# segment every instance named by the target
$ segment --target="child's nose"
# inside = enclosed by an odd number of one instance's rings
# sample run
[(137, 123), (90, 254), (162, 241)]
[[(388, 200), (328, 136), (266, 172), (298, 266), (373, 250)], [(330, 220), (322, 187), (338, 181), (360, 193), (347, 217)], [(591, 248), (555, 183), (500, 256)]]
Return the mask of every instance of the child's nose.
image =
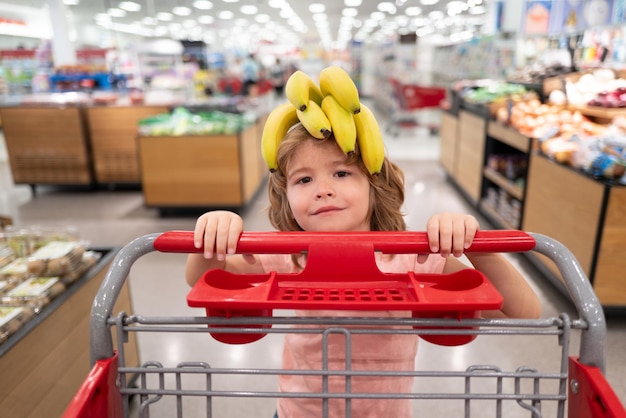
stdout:
[(330, 185), (326, 183), (322, 183), (324, 184), (320, 184), (317, 192), (317, 196), (318, 198), (327, 197), (331, 197), (334, 195), (334, 191)]

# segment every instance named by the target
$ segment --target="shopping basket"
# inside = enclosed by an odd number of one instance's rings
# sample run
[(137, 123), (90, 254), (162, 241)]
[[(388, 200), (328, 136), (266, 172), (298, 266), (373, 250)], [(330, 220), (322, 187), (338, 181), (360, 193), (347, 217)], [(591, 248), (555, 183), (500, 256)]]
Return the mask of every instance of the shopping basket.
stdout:
[[(141, 236), (119, 250), (95, 298), (91, 318), (91, 372), (67, 409), (64, 418), (147, 416), (162, 404), (173, 408), (161, 416), (187, 416), (190, 398), (200, 403), (203, 416), (237, 416), (222, 400), (251, 401), (259, 402), (283, 397), (319, 399), (326, 414), (330, 398), (345, 402), (345, 416), (351, 416), (351, 402), (355, 399), (411, 399), (417, 409), (435, 400), (460, 409), (447, 416), (616, 417), (626, 417), (626, 411), (604, 376), (606, 327), (603, 311), (577, 260), (565, 246), (544, 235), (513, 230), (479, 231), (467, 252), (536, 252), (552, 259), (559, 269), (576, 309), (576, 317), (563, 313), (555, 317), (536, 319), (480, 319), (480, 310), (496, 309), (503, 303), (500, 295), (483, 276), (470, 269), (458, 276), (380, 273), (375, 264), (374, 253), (429, 253), (426, 232), (356, 232), (352, 233), (246, 232), (240, 236), (238, 253), (308, 254), (303, 273), (236, 276), (216, 269), (205, 274), (188, 294), (188, 305), (204, 308), (207, 315), (183, 317), (150, 317), (113, 312), (114, 303), (135, 261), (149, 252), (190, 253), (203, 251), (193, 247), (193, 232), (177, 231)], [(345, 350), (346, 368), (338, 371), (325, 366), (318, 370), (288, 370), (270, 366), (236, 367), (220, 364), (225, 358), (212, 359), (209, 350), (204, 358), (169, 366), (158, 360), (145, 361), (140, 367), (129, 367), (124, 360), (124, 340), (131, 333), (192, 333), (213, 335), (203, 340), (238, 350), (269, 338), (294, 333), (317, 333), (325, 337), (334, 332), (345, 336), (347, 342), (360, 333), (388, 335), (393, 333), (414, 334), (445, 347), (440, 350), (461, 349), (465, 344), (491, 338), (548, 338), (556, 344), (554, 369), (542, 371), (530, 364), (509, 371), (493, 364), (473, 364), (462, 369), (389, 371), (349, 369), (350, 350)], [(325, 380), (338, 375), (346, 380), (346, 392), (295, 393), (281, 392), (267, 384), (281, 374), (314, 374)], [(361, 376), (385, 378), (407, 375), (415, 379), (417, 389), (406, 393), (351, 393), (348, 382)], [(378, 309), (413, 311), (413, 316), (399, 318), (353, 317), (300, 317), (290, 314), (292, 309)], [(570, 354), (571, 337), (580, 338), (578, 353)], [(268, 416), (257, 409), (251, 416)], [(114, 348), (111, 328), (118, 338)], [(249, 382), (261, 377), (259, 385)], [(133, 398), (138, 404), (133, 411)]]
[(446, 89), (438, 86), (423, 86), (415, 84), (405, 84), (396, 79), (390, 79), (392, 95), (392, 107), (390, 120), (386, 130), (394, 136), (398, 136), (402, 127), (407, 126), (407, 127), (426, 126), (433, 133), (438, 132), (440, 127), (439, 123), (435, 122), (424, 123), (419, 120), (420, 113), (424, 113), (428, 110), (440, 109), (442, 101), (446, 98)]

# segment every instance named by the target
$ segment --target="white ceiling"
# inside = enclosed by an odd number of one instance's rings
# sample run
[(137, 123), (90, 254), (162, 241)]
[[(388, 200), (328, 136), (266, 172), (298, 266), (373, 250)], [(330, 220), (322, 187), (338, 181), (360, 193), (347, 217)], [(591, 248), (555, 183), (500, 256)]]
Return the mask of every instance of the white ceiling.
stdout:
[[(447, 36), (453, 33), (469, 36), (470, 31), (479, 30), (486, 13), (474, 14), (479, 10), (485, 10), (488, 0), (437, 0), (434, 5), (424, 5), (435, 0), (391, 0), (384, 2), (369, 0), (362, 0), (360, 5), (352, 7), (355, 16), (343, 17), (345, 22), (343, 36), (339, 32), (343, 14), (350, 0), (209, 0), (210, 9), (200, 10), (194, 7), (195, 0), (132, 0), (142, 8), (138, 11), (127, 11), (125, 16), (112, 16), (110, 9), (120, 9), (121, 0), (62, 0), (67, 3), (79, 1), (79, 5), (65, 5), (69, 13), (68, 20), (78, 25), (99, 22), (106, 26), (130, 33), (135, 32), (158, 37), (181, 39), (203, 40), (210, 44), (217, 42), (225, 46), (242, 47), (241, 43), (252, 44), (261, 40), (271, 43), (298, 45), (305, 43), (316, 43), (328, 48), (341, 48), (352, 39), (388, 39), (404, 32), (417, 32), (418, 36), (437, 33)], [(1, 3), (38, 8), (45, 8), (51, 0), (0, 0)], [(186, 16), (179, 16), (172, 13), (173, 9), (182, 6), (188, 7), (191, 13)], [(317, 15), (309, 10), (312, 4), (323, 5), (324, 12)], [(172, 14), (170, 21), (154, 19), (157, 14), (165, 12)], [(449, 6), (463, 6), (459, 14), (448, 14)], [(232, 12), (232, 19), (220, 19), (219, 15), (226, 10)], [(321, 29), (316, 23), (320, 19), (327, 22), (327, 29)], [(443, 17), (428, 16), (434, 10), (443, 11)], [(247, 14), (242, 10), (246, 6), (253, 6), (253, 14)], [(417, 7), (421, 11), (416, 15)]]

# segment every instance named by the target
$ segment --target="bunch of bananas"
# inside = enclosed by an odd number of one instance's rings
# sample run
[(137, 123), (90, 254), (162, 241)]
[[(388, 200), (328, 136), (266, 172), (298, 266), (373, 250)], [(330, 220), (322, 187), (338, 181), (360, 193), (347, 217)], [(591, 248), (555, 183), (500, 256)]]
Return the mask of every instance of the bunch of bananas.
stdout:
[(285, 86), (285, 94), (288, 101), (272, 110), (269, 114), (262, 133), (262, 154), (271, 172), (277, 169), (277, 151), (280, 143), (290, 128), (299, 121), (313, 137), (320, 139), (327, 138), (332, 134), (342, 151), (347, 155), (354, 152), (358, 143), (361, 157), (370, 174), (380, 173), (384, 158), (384, 145), (380, 128), (371, 110), (360, 101), (357, 87), (346, 71), (338, 66), (329, 66), (322, 70), (319, 77), (319, 86), (305, 73), (299, 70), (290, 75)]

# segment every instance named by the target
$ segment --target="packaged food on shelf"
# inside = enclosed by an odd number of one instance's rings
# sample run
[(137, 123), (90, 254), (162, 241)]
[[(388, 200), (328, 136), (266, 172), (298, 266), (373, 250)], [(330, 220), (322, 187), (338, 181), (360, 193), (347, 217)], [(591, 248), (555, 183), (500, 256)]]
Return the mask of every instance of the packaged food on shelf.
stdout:
[(18, 257), (11, 262), (0, 269), (0, 280), (8, 281), (12, 283), (18, 283), (22, 281), (27, 278), (28, 274), (28, 269), (27, 267), (28, 261), (26, 257)]
[(33, 245), (32, 236), (28, 230), (24, 228), (17, 228), (9, 225), (3, 232), (0, 232), (0, 242), (8, 246), (16, 257), (24, 257), (30, 255), (33, 251)]
[(30, 307), (37, 313), (55, 298), (66, 290), (66, 286), (60, 281), (59, 277), (31, 277), (20, 284), (3, 296), (0, 303), (4, 305), (11, 306), (26, 305)]
[(0, 280), (0, 296), (5, 294), (9, 291), (15, 287), (15, 283), (7, 280)]
[(31, 307), (25, 306), (4, 306), (0, 305), (0, 345), (10, 336), (16, 332), (35, 315), (34, 311)]
[(0, 268), (4, 267), (16, 258), (15, 254), (10, 248), (7, 244), (0, 243)]
[(61, 226), (51, 226), (31, 225), (28, 229), (32, 242), (33, 250), (36, 250), (53, 241), (79, 241), (79, 236), (78, 232), (75, 227), (71, 226), (59, 227)]
[(52, 241), (35, 251), (28, 259), (28, 272), (33, 275), (46, 276), (60, 276), (68, 273), (75, 269), (81, 261), (85, 248), (84, 242), (79, 241)]
[(77, 280), (88, 270), (95, 265), (100, 258), (101, 254), (97, 252), (93, 251), (85, 251), (82, 256), (80, 262), (70, 271), (60, 277), (61, 281), (66, 287), (73, 283)]

